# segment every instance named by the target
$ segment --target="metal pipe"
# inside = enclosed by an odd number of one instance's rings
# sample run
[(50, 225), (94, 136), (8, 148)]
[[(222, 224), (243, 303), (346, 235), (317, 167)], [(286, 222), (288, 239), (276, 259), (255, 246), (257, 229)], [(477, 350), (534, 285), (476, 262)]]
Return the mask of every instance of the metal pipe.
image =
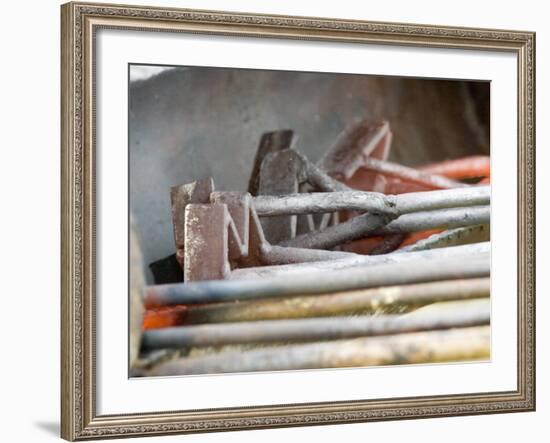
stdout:
[(400, 253), (455, 246), (479, 242), (486, 242), (490, 240), (490, 227), (487, 223), (481, 225), (469, 226), (450, 229), (440, 233), (434, 234), (427, 238), (405, 247), (396, 251), (396, 253)]
[(311, 162), (303, 154), (299, 153), (297, 154), (301, 157), (306, 169), (307, 181), (314, 187), (323, 192), (346, 191), (352, 190), (350, 188), (339, 181), (331, 177), (317, 166)]
[(376, 214), (366, 213), (339, 224), (322, 229), (303, 234), (282, 242), (278, 245), (289, 247), (317, 249), (330, 249), (336, 246), (356, 240), (360, 239), (375, 231), (380, 230), (388, 224), (392, 218), (386, 214)]
[(395, 205), (392, 196), (386, 196), (380, 193), (357, 191), (317, 192), (292, 194), (279, 196), (267, 195), (256, 196), (252, 200), (255, 210), (259, 216), (266, 216), (323, 213), (329, 213), (344, 210), (393, 214), (397, 215)]
[(414, 332), (421, 331), (476, 326), (488, 324), (490, 319), (490, 306), (488, 298), (461, 302), (451, 310), (418, 312), (407, 315), (390, 315), (347, 317), (328, 317), (272, 320), (173, 327), (148, 330), (142, 334), (142, 345), (144, 349), (183, 348), (240, 344), (257, 344), (304, 341), (319, 341)]
[(305, 295), (273, 299), (232, 302), (188, 306), (180, 324), (190, 324), (270, 320), (289, 318), (299, 318), (380, 313), (399, 313), (426, 304), (444, 301), (473, 299), (490, 296), (490, 278), (475, 278), (457, 280), (441, 281), (375, 288), (320, 295)]
[(488, 177), (490, 174), (490, 157), (483, 155), (473, 155), (456, 159), (442, 161), (437, 163), (426, 164), (416, 168), (418, 170), (432, 174), (435, 174), (449, 178), (460, 179), (484, 177)]
[(401, 254), (365, 255), (357, 254), (353, 257), (332, 260), (297, 263), (290, 265), (266, 266), (235, 269), (225, 278), (232, 280), (237, 279), (255, 279), (280, 277), (305, 274), (315, 272), (321, 272), (342, 271), (360, 267), (370, 266), (393, 263), (401, 263), (405, 265), (412, 262), (421, 262), (427, 260), (458, 259), (468, 260), (481, 254), (490, 254), (490, 242), (477, 243), (429, 250), (413, 251)]
[(457, 207), (490, 205), (491, 187), (487, 185), (477, 185), (463, 188), (417, 192), (395, 195), (394, 198), (397, 212), (400, 214), (405, 214), (413, 212), (424, 211)]
[(206, 356), (182, 358), (156, 366), (145, 374), (151, 376), (164, 376), (194, 374), (240, 372), (348, 367), (361, 367), (381, 365), (407, 364), (487, 359), (490, 352), (490, 329), (487, 325), (475, 327), (384, 336), (275, 347), (247, 351), (225, 352)]
[(380, 228), (372, 231), (372, 235), (386, 235), (398, 233), (422, 231), (432, 229), (445, 229), (490, 223), (490, 206), (473, 206), (471, 207), (442, 209), (438, 210), (412, 213), (403, 215)]
[(453, 207), (486, 205), (490, 203), (490, 186), (471, 186), (473, 187), (412, 193), (397, 195), (387, 195), (375, 192), (353, 191), (318, 192), (293, 194), (276, 196), (272, 195), (262, 195), (251, 198), (258, 216), (290, 215), (333, 212), (344, 210), (400, 215), (412, 212), (433, 210)]
[(370, 157), (364, 158), (363, 167), (370, 170), (389, 176), (395, 177), (408, 182), (417, 184), (436, 189), (449, 189), (470, 186), (445, 177), (425, 172), (419, 170), (395, 163)]
[(331, 260), (348, 259), (352, 259), (360, 256), (359, 254), (348, 252), (323, 250), (319, 249), (296, 248), (277, 246), (279, 245), (265, 245), (261, 255), (263, 264), (268, 265), (279, 265), (305, 263)]
[(339, 245), (371, 235), (386, 235), (400, 233), (421, 231), (423, 230), (441, 228), (445, 229), (480, 224), (488, 224), (490, 219), (490, 206), (473, 206), (471, 207), (451, 208), (405, 214), (392, 221), (384, 223), (389, 218), (381, 215), (367, 213), (334, 226), (300, 235), (292, 239), (280, 243), (281, 246), (318, 249), (329, 249)]
[(349, 269), (330, 272), (324, 271), (298, 274), (289, 276), (248, 280), (228, 280), (206, 281), (150, 286), (145, 289), (145, 304), (147, 308), (177, 304), (190, 304), (279, 297), (300, 294), (314, 294), (373, 287), (442, 280), (482, 277), (489, 275), (490, 267), (488, 252), (466, 259), (462, 257), (456, 257), (375, 265), (364, 265)]

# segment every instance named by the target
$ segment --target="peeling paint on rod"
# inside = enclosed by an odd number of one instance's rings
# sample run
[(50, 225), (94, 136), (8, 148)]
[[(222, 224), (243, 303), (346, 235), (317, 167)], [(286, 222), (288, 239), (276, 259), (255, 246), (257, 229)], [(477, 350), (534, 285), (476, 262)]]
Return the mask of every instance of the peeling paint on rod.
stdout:
[(314, 294), (373, 287), (442, 280), (482, 277), (489, 275), (490, 267), (490, 257), (488, 253), (482, 253), (464, 260), (464, 257), (457, 257), (374, 265), (367, 265), (332, 272), (322, 271), (290, 276), (249, 280), (226, 280), (204, 281), (153, 286), (147, 287), (145, 293), (145, 304), (147, 308), (178, 304), (190, 304), (266, 298), (302, 294)]

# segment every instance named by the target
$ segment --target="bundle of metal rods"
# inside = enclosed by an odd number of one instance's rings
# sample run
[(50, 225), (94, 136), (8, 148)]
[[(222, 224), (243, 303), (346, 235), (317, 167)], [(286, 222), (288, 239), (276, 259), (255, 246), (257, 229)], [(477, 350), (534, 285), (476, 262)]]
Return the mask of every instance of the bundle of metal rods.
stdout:
[(173, 375), (344, 367), (484, 359), (489, 357), (490, 289), (490, 194), (488, 157), (472, 157), (413, 168), (388, 162), (391, 134), (388, 123), (363, 121), (350, 125), (316, 165), (294, 148), (294, 134), (287, 130), (264, 134), (257, 152), (247, 192), (216, 192), (211, 178), (173, 187), (171, 192), (176, 258), (173, 262), (181, 268), (182, 281), (148, 286), (145, 290), (140, 375)]

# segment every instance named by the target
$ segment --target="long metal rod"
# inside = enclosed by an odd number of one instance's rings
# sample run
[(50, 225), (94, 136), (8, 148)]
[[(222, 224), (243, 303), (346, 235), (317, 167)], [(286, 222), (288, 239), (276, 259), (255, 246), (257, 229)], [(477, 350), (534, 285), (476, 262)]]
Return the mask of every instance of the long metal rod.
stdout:
[(449, 189), (469, 186), (467, 185), (438, 175), (425, 172), (419, 170), (395, 163), (370, 157), (365, 157), (363, 165), (364, 168), (413, 183), (437, 189)]
[(413, 251), (401, 254), (365, 255), (357, 254), (352, 257), (332, 260), (298, 263), (290, 265), (265, 266), (235, 269), (226, 277), (231, 280), (240, 279), (250, 279), (271, 278), (305, 274), (315, 272), (323, 272), (342, 271), (360, 267), (394, 263), (400, 263), (405, 264), (415, 262), (421, 262), (426, 260), (459, 259), (468, 260), (482, 254), (489, 254), (491, 246), (489, 241), (478, 243), (427, 250)]
[(447, 230), (440, 233), (434, 234), (427, 238), (393, 252), (400, 253), (455, 246), (478, 242), (485, 242), (490, 240), (490, 226), (486, 224), (472, 226), (462, 227)]
[(339, 245), (363, 238), (370, 233), (383, 229), (391, 220), (386, 214), (373, 214), (367, 213), (360, 216), (354, 217), (347, 221), (327, 228), (313, 231), (300, 235), (288, 240), (281, 242), (280, 246), (300, 248), (323, 249), (330, 249)]
[(485, 155), (472, 155), (470, 156), (423, 165), (414, 169), (431, 174), (435, 174), (449, 178), (462, 179), (471, 178), (486, 177), (490, 176), (490, 157)]
[(285, 247), (274, 245), (265, 245), (262, 254), (262, 262), (266, 265), (276, 265), (293, 264), (344, 259), (351, 259), (359, 257), (361, 255), (355, 253), (349, 252), (315, 249), (297, 248)]
[(374, 192), (352, 191), (340, 191), (338, 192), (318, 192), (291, 194), (278, 196), (266, 195), (257, 196), (252, 199), (252, 202), (256, 211), (259, 216), (268, 216), (302, 214), (327, 213), (345, 210), (380, 213), (397, 214), (393, 196), (386, 196), (383, 194)]
[(157, 376), (215, 373), (264, 371), (367, 366), (477, 360), (489, 358), (490, 348), (490, 329), (487, 325), (475, 327), (413, 333), (306, 344), (275, 347), (249, 351), (225, 352), (207, 356), (182, 358), (156, 366), (144, 375)]
[(462, 327), (476, 326), (488, 324), (490, 319), (490, 307), (488, 298), (461, 302), (452, 310), (435, 310), (404, 315), (383, 315), (375, 316), (307, 318), (271, 320), (233, 323), (224, 323), (163, 328), (145, 331), (142, 336), (142, 346), (146, 349), (181, 348), (228, 345), (235, 344), (258, 344), (303, 341), (320, 341), (369, 336), (373, 336)]
[(382, 227), (371, 231), (371, 235), (384, 235), (407, 232), (415, 232), (432, 229), (445, 229), (490, 223), (490, 206), (471, 206), (473, 207), (456, 208), (452, 208), (406, 214), (394, 220)]
[(291, 215), (334, 212), (344, 210), (400, 215), (412, 212), (433, 210), (454, 207), (486, 205), (490, 203), (490, 186), (473, 186), (473, 187), (412, 193), (397, 195), (387, 195), (375, 192), (353, 191), (321, 192), (293, 194), (278, 196), (264, 195), (253, 197), (252, 202), (256, 211), (259, 216)]
[(489, 275), (490, 265), (488, 252), (469, 258), (457, 257), (374, 265), (370, 264), (349, 269), (331, 272), (323, 271), (280, 277), (249, 280), (226, 280), (206, 281), (150, 286), (145, 289), (145, 304), (148, 308), (159, 306), (178, 304), (191, 304), (277, 297), (301, 294), (314, 294), (374, 287), (431, 281), (481, 277)]
[(413, 212), (424, 211), (457, 207), (490, 205), (491, 187), (487, 185), (477, 185), (464, 188), (418, 192), (394, 195), (396, 209), (399, 214), (405, 214)]
[(193, 324), (284, 319), (344, 315), (401, 312), (430, 303), (455, 300), (475, 299), (490, 296), (490, 278), (469, 279), (442, 281), (375, 288), (320, 295), (305, 295), (273, 299), (220, 303), (189, 306), (182, 320), (182, 324)]
[(346, 191), (352, 190), (350, 188), (339, 181), (331, 177), (308, 159), (302, 154), (298, 152), (298, 154), (301, 158), (306, 168), (307, 179), (310, 184), (319, 190), (323, 192)]
[(490, 206), (473, 206), (472, 207), (450, 208), (428, 211), (416, 212), (403, 215), (394, 220), (384, 223), (387, 219), (380, 215), (367, 213), (351, 219), (343, 223), (320, 230), (312, 231), (280, 243), (279, 245), (300, 248), (329, 249), (335, 246), (372, 235), (385, 235), (420, 231), (439, 228), (444, 229), (481, 224), (488, 224), (490, 219)]

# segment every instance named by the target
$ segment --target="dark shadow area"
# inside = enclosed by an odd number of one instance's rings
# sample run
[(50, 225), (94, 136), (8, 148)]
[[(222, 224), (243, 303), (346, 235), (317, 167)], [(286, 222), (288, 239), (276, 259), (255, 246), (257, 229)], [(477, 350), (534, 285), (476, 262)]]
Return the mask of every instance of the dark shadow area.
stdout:
[(56, 422), (50, 421), (46, 421), (42, 422), (35, 422), (34, 425), (38, 428), (51, 435), (58, 436), (60, 436), (60, 426), (59, 422), (55, 421)]

